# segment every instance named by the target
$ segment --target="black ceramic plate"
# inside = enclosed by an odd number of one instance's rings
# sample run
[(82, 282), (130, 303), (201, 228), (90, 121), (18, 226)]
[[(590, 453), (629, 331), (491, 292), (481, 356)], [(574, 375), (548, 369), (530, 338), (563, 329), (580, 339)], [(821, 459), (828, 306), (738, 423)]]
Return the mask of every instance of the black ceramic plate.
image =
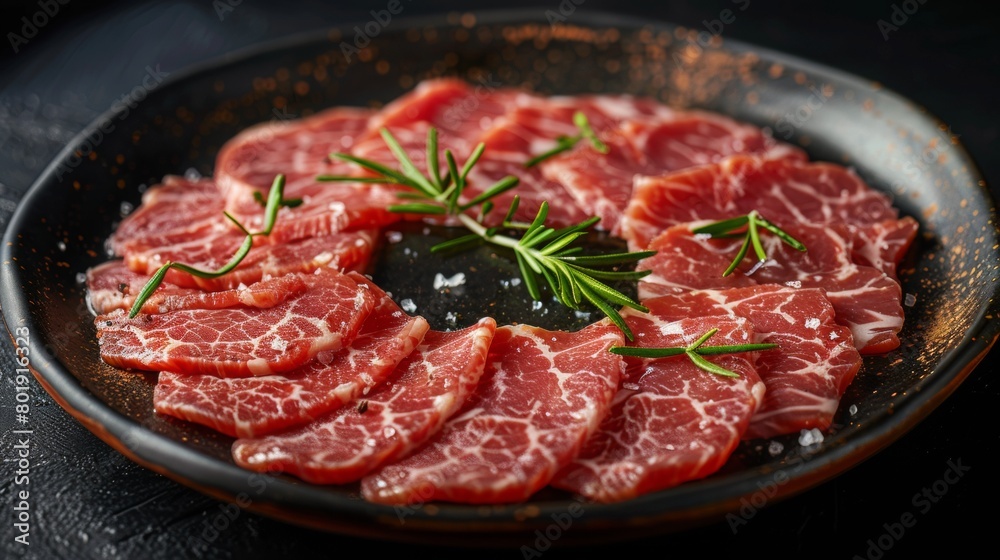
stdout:
[[(57, 401), (98, 436), (140, 464), (214, 496), (235, 501), (258, 512), (313, 527), (397, 539), (485, 543), (550, 527), (555, 516), (575, 513), (570, 539), (618, 539), (641, 533), (670, 531), (714, 520), (739, 509), (741, 498), (759, 504), (791, 495), (843, 472), (898, 438), (952, 393), (991, 346), (998, 334), (995, 273), (1000, 263), (991, 199), (973, 162), (943, 126), (919, 107), (871, 82), (789, 56), (661, 24), (576, 12), (570, 24), (553, 27), (536, 15), (484, 14), (475, 19), (395, 21), (359, 53), (341, 47), (355, 42), (353, 26), (269, 45), (133, 92), (134, 106), (104, 115), (66, 148), (30, 190), (11, 223), (2, 248), (2, 312), (10, 334), (30, 333), (31, 366), (37, 379)], [(922, 232), (901, 271), (907, 317), (901, 349), (866, 361), (822, 443), (803, 447), (794, 435), (777, 440), (745, 442), (722, 471), (709, 478), (619, 504), (575, 506), (571, 496), (548, 489), (527, 504), (481, 507), (435, 504), (403, 509), (366, 504), (352, 487), (316, 487), (288, 478), (250, 474), (231, 463), (228, 438), (190, 424), (156, 416), (151, 407), (155, 375), (115, 370), (101, 362), (79, 275), (107, 258), (103, 244), (128, 206), (137, 204), (143, 186), (188, 170), (210, 174), (220, 144), (248, 125), (277, 118), (306, 115), (333, 105), (378, 105), (398, 96), (426, 77), (454, 74), (486, 88), (509, 84), (547, 93), (622, 92), (652, 96), (677, 106), (708, 108), (773, 130), (778, 138), (804, 146), (813, 158), (850, 165), (875, 187), (892, 194), (898, 207), (921, 222)]]

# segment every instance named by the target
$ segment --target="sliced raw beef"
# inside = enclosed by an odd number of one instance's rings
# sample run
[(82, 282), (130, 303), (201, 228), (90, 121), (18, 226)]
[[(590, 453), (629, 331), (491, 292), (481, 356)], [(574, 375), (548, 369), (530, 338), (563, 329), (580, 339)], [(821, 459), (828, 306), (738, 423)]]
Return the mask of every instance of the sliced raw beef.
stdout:
[(176, 176), (166, 176), (162, 184), (151, 187), (143, 195), (141, 205), (124, 219), (110, 238), (110, 247), (118, 256), (140, 248), (169, 246), (180, 241), (188, 241), (194, 239), (204, 239), (230, 229), (223, 221), (224, 202), (212, 179), (190, 180)]
[(443, 174), (447, 169), (443, 155), (446, 149), (450, 149), (460, 164), (470, 155), (484, 133), (494, 127), (494, 121), (525, 99), (531, 99), (530, 95), (508, 88), (494, 89), (471, 85), (456, 79), (438, 79), (424, 82), (411, 93), (400, 98), (390, 104), (375, 118), (366, 134), (360, 138), (352, 151), (354, 155), (389, 165), (395, 169), (399, 164), (386, 145), (380, 133), (381, 128), (387, 128), (399, 142), (403, 149), (422, 172), (426, 171), (426, 143), (428, 130), (432, 127), (437, 129), (441, 159), (438, 163)]
[(438, 431), (445, 421), (460, 408), (479, 382), (496, 328), (493, 319), (485, 318), (470, 328), (452, 332), (428, 332), (419, 347), (398, 366), (390, 379), (354, 403), (305, 426), (265, 437), (239, 440), (233, 445), (233, 456), (238, 464), (249, 469), (266, 472), (285, 471), (313, 483), (332, 484), (355, 481), (381, 465), (409, 453)]
[[(722, 377), (699, 369), (683, 355), (655, 360), (628, 358), (627, 381), (615, 396), (610, 412), (573, 462), (560, 471), (552, 481), (553, 485), (601, 502), (620, 501), (710, 475), (723, 465), (737, 446), (764, 394), (764, 386), (753, 367), (754, 353), (743, 353), (707, 357), (713, 362), (738, 374), (739, 378)], [(643, 347), (685, 347), (713, 328), (720, 329), (706, 344), (713, 345), (744, 344), (752, 342), (754, 332), (746, 319), (728, 316), (704, 317), (671, 322), (650, 314), (632, 314), (627, 321)]]
[(183, 375), (167, 372), (160, 373), (154, 396), (154, 405), (157, 412), (206, 425), (226, 434), (239, 437), (254, 437), (309, 422), (370, 392), (381, 384), (403, 359), (407, 357), (422, 340), (429, 327), (424, 318), (408, 316), (379, 288), (359, 275), (351, 275), (360, 284), (367, 285), (377, 302), (374, 311), (367, 317), (358, 335), (349, 346), (335, 353), (322, 353), (305, 366), (283, 374), (249, 378), (223, 378), (207, 375)]
[[(298, 276), (290, 275), (278, 277), (255, 283), (248, 287), (212, 292), (181, 287), (168, 283), (162, 283), (142, 307), (141, 312), (147, 314), (164, 313), (185, 309), (221, 309), (239, 306), (265, 308), (273, 307), (291, 297), (295, 297), (307, 289), (306, 283)], [(98, 315), (108, 314), (115, 310), (129, 311), (148, 280), (146, 276), (135, 273), (127, 269), (122, 261), (116, 259), (95, 267), (87, 271), (88, 303)]]
[[(647, 99), (627, 96), (591, 96), (546, 98), (525, 96), (518, 99), (519, 103), (507, 111), (481, 139), (486, 145), (486, 152), (470, 178), (469, 196), (474, 196), (505, 176), (512, 175), (520, 177), (519, 187), (493, 200), (499, 209), (496, 218), (500, 218), (515, 194), (521, 198), (516, 220), (531, 222), (543, 200), (550, 202), (549, 222), (556, 227), (577, 223), (595, 215), (606, 217), (600, 201), (596, 202), (586, 187), (579, 187), (578, 180), (585, 180), (589, 186), (601, 181), (592, 177), (608, 164), (621, 166), (628, 177), (622, 205), (627, 201), (632, 179), (642, 158), (628, 142), (620, 143), (607, 138), (625, 119), (672, 119), (677, 113), (663, 105)], [(583, 141), (576, 151), (583, 165), (589, 165), (589, 175), (581, 178), (548, 173), (550, 162), (559, 161), (569, 156), (559, 156), (527, 169), (524, 163), (558, 145), (557, 138), (577, 136), (581, 131), (574, 123), (575, 112), (584, 112), (593, 130), (609, 144), (611, 151), (607, 156), (594, 152), (589, 142)], [(612, 229), (605, 220), (597, 225), (603, 229)]]
[(636, 269), (653, 271), (640, 281), (638, 287), (638, 297), (640, 301), (668, 294), (678, 294), (700, 289), (726, 289), (758, 285), (757, 281), (743, 272), (749, 267), (744, 265), (728, 276), (722, 275), (735, 257), (743, 242), (742, 238), (734, 239), (706, 239), (691, 232), (691, 228), (710, 223), (706, 220), (671, 227), (665, 230), (648, 244), (648, 249), (657, 253), (637, 263)]
[[(557, 136), (575, 134), (576, 128), (572, 121), (572, 111), (557, 112), (553, 116), (544, 103), (534, 103), (527, 106), (515, 108), (496, 121), (496, 125), (480, 138), (486, 145), (484, 154), (469, 176), (469, 186), (465, 193), (470, 199), (507, 176), (519, 177), (518, 187), (496, 197), (492, 200), (496, 206), (490, 224), (501, 220), (515, 195), (521, 199), (514, 220), (530, 223), (535, 217), (543, 201), (549, 201), (549, 213), (547, 223), (553, 227), (563, 227), (578, 223), (591, 217), (574, 203), (566, 187), (543, 177), (540, 166), (525, 168), (524, 164), (537, 154), (555, 147)], [(560, 114), (568, 121), (559, 119)]]
[(387, 206), (397, 202), (395, 194), (399, 189), (391, 186), (356, 183), (330, 183), (317, 181), (316, 177), (321, 174), (342, 175), (357, 174), (354, 166), (340, 160), (332, 161), (328, 154), (352, 150), (356, 138), (364, 134), (373, 112), (358, 108), (334, 108), (300, 120), (280, 123), (265, 123), (246, 130), (228, 142), (220, 152), (216, 162), (216, 179), (218, 187), (225, 196), (225, 208), (253, 232), (263, 228), (262, 205), (253, 197), (256, 192), (265, 200), (276, 174), (286, 175), (284, 199), (302, 199), (301, 205), (281, 210), (271, 235), (274, 242), (288, 241), (362, 228), (380, 227), (398, 220), (399, 216), (385, 210)]
[(524, 325), (499, 327), (491, 348), (486, 372), (468, 403), (426, 445), (413, 454), (362, 479), (362, 494), (370, 501), (399, 504), (437, 500), (470, 503), (521, 502), (549, 483), (554, 474), (576, 456), (583, 443), (594, 431), (607, 412), (624, 367), (622, 358), (608, 351), (611, 346), (623, 344), (622, 332), (606, 320), (575, 333), (547, 331)]
[(806, 162), (807, 156), (801, 149), (775, 140), (757, 127), (735, 121), (721, 115), (700, 111), (689, 111), (678, 115), (675, 119), (666, 121), (630, 120), (622, 125), (621, 132), (644, 157), (649, 166), (661, 174), (706, 164), (715, 163), (730, 155), (737, 154), (755, 154), (768, 159), (788, 158)]
[(569, 154), (553, 158), (543, 164), (544, 175), (566, 187), (586, 213), (602, 217), (599, 226), (617, 234), (623, 213), (631, 198), (635, 175), (659, 175), (699, 165), (714, 163), (729, 155), (742, 153), (759, 154), (765, 157), (788, 157), (805, 160), (804, 153), (787, 145), (779, 144), (759, 129), (718, 115), (700, 112), (672, 114), (667, 120), (645, 117), (626, 120), (617, 127), (599, 133), (609, 149), (608, 154), (600, 154), (582, 142)]
[(777, 284), (797, 288), (822, 288), (835, 309), (835, 321), (850, 328), (856, 348), (863, 354), (885, 353), (899, 346), (897, 335), (903, 326), (904, 315), (901, 303), (901, 290), (898, 282), (876, 268), (855, 264), (851, 259), (850, 233), (845, 225), (818, 226), (796, 223), (787, 225), (785, 231), (804, 244), (808, 250), (800, 253), (776, 237), (765, 232), (760, 239), (770, 259), (762, 266), (756, 266), (756, 259), (746, 258), (729, 277), (722, 276), (742, 244), (742, 239), (709, 239), (693, 234), (691, 230), (708, 222), (697, 222), (672, 227), (653, 240), (649, 247), (658, 254), (639, 262), (638, 269), (654, 271), (639, 283), (639, 296), (641, 300), (657, 296), (700, 289), (721, 289), (761, 284)]
[[(493, 87), (483, 84), (473, 85), (457, 79), (444, 78), (424, 81), (410, 93), (399, 98), (386, 106), (372, 121), (366, 135), (360, 138), (356, 153), (365, 157), (372, 157), (372, 151), (363, 147), (373, 141), (376, 147), (383, 144), (378, 130), (383, 127), (387, 128), (395, 135), (405, 134), (416, 122), (437, 128), (442, 154), (445, 148), (451, 148), (457, 157), (464, 158), (472, 151), (482, 134), (493, 126), (494, 120), (525, 99), (530, 99), (530, 95), (514, 89)], [(419, 150), (408, 150), (412, 158), (427, 159)], [(424, 127), (423, 135), (416, 135), (422, 150), (427, 133)]]
[[(112, 246), (116, 253), (124, 257), (126, 265), (133, 271), (150, 275), (166, 261), (182, 262), (206, 270), (214, 270), (227, 263), (244, 241), (246, 236), (224, 217), (224, 201), (211, 180), (191, 181), (170, 176), (162, 184), (147, 191), (142, 206), (124, 220), (112, 239)], [(199, 287), (212, 290), (226, 289), (254, 282), (268, 275), (280, 275), (298, 271), (309, 272), (321, 266), (349, 269), (364, 269), (373, 248), (373, 229), (326, 235), (293, 243), (282, 243), (273, 230), (271, 236), (255, 238), (256, 245), (235, 272), (216, 279), (201, 279), (175, 271), (168, 273), (168, 280), (183, 287)], [(262, 230), (263, 207), (257, 204), (254, 218), (241, 223), (251, 231)], [(280, 210), (276, 224), (282, 224), (290, 209)], [(370, 220), (363, 220), (350, 225), (355, 228)], [(332, 188), (350, 188), (350, 185), (333, 185)], [(377, 204), (390, 203), (388, 197)]]
[[(608, 161), (619, 162), (620, 145), (609, 141), (606, 135), (625, 118), (673, 118), (675, 113), (667, 107), (644, 99), (625, 96), (584, 96), (522, 99), (522, 103), (508, 111), (482, 139), (487, 146), (483, 159), (473, 172), (469, 193), (474, 196), (507, 174), (521, 178), (518, 188), (495, 199), (500, 218), (515, 194), (521, 198), (516, 220), (531, 222), (543, 200), (550, 203), (550, 223), (554, 226), (565, 226), (580, 222), (594, 215), (605, 216), (588, 192), (576, 191), (576, 185), (569, 182), (578, 178), (547, 173), (550, 162), (568, 157), (560, 155), (527, 169), (522, 165), (536, 156), (556, 147), (558, 138), (576, 136), (581, 132), (574, 122), (574, 113), (583, 112), (595, 133), (609, 143), (612, 152), (605, 156), (593, 150), (589, 142), (582, 140), (576, 151), (581, 159), (592, 166), (591, 173), (598, 173), (597, 167), (607, 165)], [(627, 168), (642, 158), (632, 153), (630, 145), (626, 145), (629, 154), (621, 164)], [(597, 227), (611, 230), (603, 219)], [(630, 192), (633, 170), (628, 176)]]
[[(403, 188), (377, 184), (328, 182), (317, 182), (314, 194), (301, 196), (303, 203), (293, 208), (283, 208), (279, 211), (272, 233), (268, 238), (270, 243), (284, 243), (309, 238), (385, 226), (400, 220), (400, 215), (387, 210), (388, 206), (399, 203), (397, 195)], [(261, 207), (258, 203), (256, 207), (248, 205), (242, 209), (243, 213), (233, 213), (249, 231), (263, 230), (264, 215)], [(342, 163), (330, 167), (336, 175), (359, 175), (355, 167)], [(263, 190), (262, 196), (266, 198), (270, 188)]]
[[(520, 104), (535, 98), (528, 94), (508, 88), (492, 89), (481, 85), (473, 86), (455, 79), (442, 79), (424, 82), (413, 92), (395, 101), (385, 108), (365, 137), (359, 140), (351, 154), (398, 169), (400, 165), (379, 132), (381, 127), (388, 129), (422, 174), (430, 176), (427, 158), (428, 130), (433, 127), (438, 131), (439, 151), (439, 169), (442, 176), (448, 172), (444, 152), (450, 148), (460, 167), (464, 164), (482, 138), (504, 114)], [(473, 194), (493, 184), (516, 170), (518, 176), (523, 168), (518, 164), (506, 165), (502, 156), (498, 162), (488, 155), (476, 167), (480, 177), (471, 180), (473, 184), (468, 193)], [(534, 190), (532, 178), (526, 177), (521, 188)], [(501, 218), (506, 206), (498, 211)]]
[[(626, 210), (621, 231), (633, 249), (643, 249), (664, 229), (686, 222), (732, 218), (756, 210), (767, 219), (782, 227), (794, 222), (825, 226), (845, 224), (850, 228), (854, 248), (865, 249), (866, 258), (856, 255), (855, 262), (876, 267), (891, 274), (908, 241), (877, 248), (877, 254), (871, 256), (871, 241), (865, 241), (873, 225), (899, 218), (885, 195), (869, 187), (848, 168), (828, 163), (805, 163), (791, 159), (769, 160), (737, 154), (719, 163), (657, 177), (640, 176), (635, 180), (633, 197)], [(916, 231), (900, 223), (901, 233)]]
[[(754, 342), (776, 343), (780, 348), (761, 353), (756, 365), (758, 373), (766, 386), (764, 401), (751, 421), (745, 438), (765, 438), (811, 428), (826, 429), (830, 425), (841, 396), (861, 366), (861, 357), (853, 345), (850, 330), (834, 323), (834, 309), (821, 289), (789, 288), (771, 284), (724, 290), (703, 290), (648, 299), (643, 302), (653, 315), (668, 321), (710, 315), (728, 314), (748, 318), (756, 335)], [(625, 309), (623, 318), (642, 314)]]
[(852, 252), (853, 257), (858, 263), (879, 268), (892, 278), (897, 279), (897, 265), (901, 262), (913, 241), (919, 228), (918, 222), (911, 217), (906, 216), (901, 219), (895, 220), (891, 219), (876, 223), (859, 229), (859, 234)]
[(204, 310), (182, 310), (161, 314), (141, 314), (130, 320), (124, 311), (116, 311), (96, 318), (101, 355), (106, 362), (116, 367), (227, 377), (259, 376), (288, 371), (301, 367), (321, 352), (337, 351), (355, 337), (361, 325), (372, 309), (374, 299), (367, 286), (361, 286), (349, 276), (324, 268), (313, 274), (299, 275), (307, 286), (306, 291), (271, 308), (239, 307)]
[[(166, 280), (181, 287), (215, 290), (231, 289), (256, 282), (269, 276), (277, 276), (300, 272), (308, 273), (324, 267), (340, 270), (364, 270), (368, 265), (376, 239), (375, 230), (359, 230), (316, 237), (280, 244), (255, 245), (233, 271), (218, 278), (203, 278), (173, 269), (167, 272)], [(193, 239), (167, 247), (125, 253), (125, 262), (130, 269), (151, 275), (166, 262), (181, 262), (205, 270), (216, 270), (228, 262), (245, 239), (245, 235), (235, 232), (203, 240)]]
[(238, 210), (245, 205), (260, 207), (254, 202), (253, 192), (267, 192), (277, 174), (286, 176), (285, 193), (287, 199), (315, 194), (317, 188), (323, 188), (315, 180), (315, 176), (331, 172), (330, 153), (350, 150), (358, 136), (364, 133), (374, 112), (369, 109), (340, 107), (326, 110), (302, 119), (262, 123), (246, 129), (225, 144), (216, 158), (215, 177), (218, 187), (227, 197), (229, 211)]

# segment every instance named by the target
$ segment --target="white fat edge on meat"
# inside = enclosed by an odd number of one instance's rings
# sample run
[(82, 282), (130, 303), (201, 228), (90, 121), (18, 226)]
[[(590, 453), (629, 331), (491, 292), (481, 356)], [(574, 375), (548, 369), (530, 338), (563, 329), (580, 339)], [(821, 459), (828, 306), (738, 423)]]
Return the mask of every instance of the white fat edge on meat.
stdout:
[(753, 423), (765, 422), (774, 417), (779, 416), (783, 416), (793, 412), (805, 412), (813, 415), (826, 416), (835, 413), (839, 404), (839, 398), (825, 398), (813, 393), (806, 392), (795, 388), (790, 387), (782, 389), (782, 395), (788, 395), (790, 394), (801, 398), (794, 401), (805, 400), (810, 404), (801, 404), (772, 409), (760, 414), (755, 414), (752, 419)]
[(903, 324), (903, 319), (898, 316), (879, 313), (872, 310), (867, 310), (866, 318), (872, 319), (861, 323), (846, 322), (846, 325), (850, 330), (854, 339), (855, 345), (858, 349), (862, 349), (878, 334), (886, 332), (897, 333)]

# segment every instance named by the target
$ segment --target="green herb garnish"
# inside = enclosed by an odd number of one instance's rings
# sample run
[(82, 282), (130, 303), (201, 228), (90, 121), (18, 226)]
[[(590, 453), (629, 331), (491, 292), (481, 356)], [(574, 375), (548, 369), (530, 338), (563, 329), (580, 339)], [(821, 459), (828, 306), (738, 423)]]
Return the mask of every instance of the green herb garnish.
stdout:
[[(282, 198), (278, 205), (282, 207), (293, 208), (300, 206), (303, 202), (303, 198), (298, 198), (286, 199)], [(254, 191), (252, 197), (261, 206), (266, 208), (267, 201), (259, 191)]]
[[(383, 128), (380, 133), (400, 165), (398, 170), (348, 154), (336, 153), (330, 156), (352, 162), (378, 175), (364, 179), (371, 182), (405, 185), (417, 192), (400, 192), (400, 197), (413, 201), (388, 207), (392, 212), (453, 216), (472, 233), (434, 246), (431, 250), (436, 253), (458, 250), (482, 241), (513, 250), (526, 286), (532, 298), (541, 300), (538, 277), (544, 278), (561, 304), (577, 310), (585, 299), (613, 320), (629, 340), (633, 340), (633, 334), (614, 306), (624, 306), (645, 312), (646, 308), (602, 281), (636, 281), (652, 271), (618, 271), (593, 268), (631, 263), (653, 255), (654, 251), (585, 256), (578, 255), (583, 248), (571, 246), (600, 219), (595, 217), (565, 228), (555, 229), (545, 225), (549, 205), (544, 201), (531, 224), (512, 222), (520, 198), (515, 196), (500, 227), (487, 227), (482, 223), (494, 207), (493, 198), (517, 186), (518, 178), (507, 176), (468, 201), (462, 198), (469, 173), (484, 151), (484, 144), (479, 144), (461, 168), (450, 150), (443, 152), (448, 171), (440, 175), (437, 131), (432, 127), (428, 133), (427, 175), (422, 174), (390, 132)], [(357, 176), (319, 176), (320, 181), (357, 181)], [(524, 230), (520, 238), (499, 234), (500, 230)], [(476, 206), (480, 207), (478, 219), (465, 213)]]
[(226, 218), (233, 222), (246, 236), (241, 246), (227, 263), (215, 271), (205, 271), (185, 264), (167, 261), (152, 276), (140, 292), (129, 312), (129, 318), (134, 318), (139, 312), (145, 303), (162, 283), (169, 269), (177, 269), (197, 277), (209, 279), (221, 277), (236, 268), (246, 256), (252, 247), (254, 238), (260, 236), (268, 236), (271, 232), (276, 221), (278, 212), (282, 206), (285, 175), (277, 175), (274, 180), (265, 207), (265, 215), (264, 228), (261, 232), (251, 233), (235, 218), (227, 212), (223, 212)]
[(586, 116), (583, 112), (577, 111), (574, 115), (573, 120), (580, 132), (572, 137), (561, 136), (556, 139), (557, 146), (547, 151), (537, 155), (525, 162), (524, 167), (529, 168), (560, 153), (570, 150), (581, 140), (585, 138), (590, 141), (592, 148), (602, 154), (607, 154), (609, 150), (608, 146), (599, 139), (590, 125)]
[(681, 355), (685, 355), (694, 365), (710, 373), (726, 377), (738, 378), (739, 374), (706, 360), (703, 355), (716, 355), (768, 350), (778, 347), (775, 343), (756, 343), (733, 345), (711, 346), (704, 346), (704, 343), (718, 332), (719, 328), (714, 328), (701, 336), (690, 345), (683, 347), (667, 347), (653, 348), (618, 346), (611, 347), (610, 352), (624, 356), (656, 359)]
[(715, 222), (693, 229), (692, 234), (708, 234), (713, 238), (731, 238), (743, 235), (744, 241), (735, 258), (724, 272), (723, 277), (730, 275), (736, 270), (752, 246), (759, 261), (752, 271), (767, 261), (767, 255), (760, 240), (760, 228), (767, 230), (795, 249), (802, 252), (807, 250), (805, 245), (771, 222), (762, 217), (757, 211), (753, 210), (747, 215)]

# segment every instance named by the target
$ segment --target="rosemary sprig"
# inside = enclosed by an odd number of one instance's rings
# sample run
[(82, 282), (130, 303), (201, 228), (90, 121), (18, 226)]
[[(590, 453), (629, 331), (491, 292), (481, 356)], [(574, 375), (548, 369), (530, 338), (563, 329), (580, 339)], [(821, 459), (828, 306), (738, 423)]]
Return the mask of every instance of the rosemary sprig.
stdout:
[(169, 269), (176, 269), (198, 277), (208, 279), (221, 277), (236, 268), (246, 256), (252, 247), (254, 238), (258, 236), (268, 236), (271, 232), (276, 221), (278, 212), (285, 201), (282, 197), (285, 184), (285, 175), (277, 175), (274, 180), (265, 205), (265, 213), (264, 228), (261, 232), (251, 233), (235, 218), (227, 212), (223, 212), (226, 218), (233, 222), (246, 236), (240, 247), (228, 262), (217, 270), (211, 271), (206, 271), (181, 263), (168, 261), (161, 266), (151, 277), (143, 287), (130, 310), (128, 317), (133, 319), (139, 312), (145, 303), (162, 283)]
[(524, 163), (524, 168), (530, 168), (547, 159), (573, 148), (580, 140), (585, 139), (589, 140), (593, 149), (603, 154), (607, 154), (609, 150), (608, 146), (598, 138), (595, 132), (590, 125), (586, 115), (582, 112), (578, 111), (573, 116), (574, 124), (578, 127), (579, 133), (571, 137), (561, 136), (556, 139), (557, 145), (553, 148), (538, 155), (534, 156)]
[(663, 358), (681, 355), (685, 355), (694, 365), (710, 373), (726, 377), (739, 378), (738, 374), (707, 360), (702, 356), (769, 350), (779, 346), (773, 343), (755, 343), (734, 345), (704, 346), (704, 343), (718, 332), (719, 328), (713, 328), (701, 336), (688, 346), (651, 348), (639, 347), (615, 346), (610, 349), (611, 352), (624, 356), (647, 358)]
[(693, 229), (692, 233), (696, 234), (709, 235), (713, 238), (729, 238), (738, 237), (742, 233), (744, 240), (735, 258), (724, 272), (723, 277), (728, 276), (734, 272), (745, 257), (752, 246), (758, 259), (757, 263), (748, 274), (753, 272), (767, 261), (767, 255), (760, 240), (760, 232), (761, 228), (775, 235), (784, 242), (800, 252), (805, 252), (807, 247), (776, 225), (762, 217), (756, 209), (746, 215), (724, 220), (718, 221)]
[[(378, 163), (342, 153), (330, 154), (336, 158), (353, 162), (375, 174), (369, 181), (409, 186), (416, 193), (400, 193), (411, 202), (389, 206), (390, 211), (406, 213), (453, 216), (472, 233), (434, 246), (431, 251), (437, 253), (461, 249), (482, 241), (511, 249), (515, 255), (525, 284), (532, 298), (541, 300), (538, 277), (544, 278), (561, 304), (577, 310), (584, 301), (588, 301), (612, 320), (631, 341), (633, 334), (614, 306), (624, 306), (645, 312), (646, 308), (604, 282), (608, 280), (636, 281), (652, 271), (628, 271), (602, 270), (594, 267), (613, 266), (637, 261), (653, 255), (653, 251), (586, 256), (578, 255), (583, 248), (571, 246), (600, 219), (596, 217), (562, 229), (545, 226), (549, 205), (544, 201), (531, 224), (512, 222), (520, 198), (515, 196), (500, 227), (487, 227), (482, 223), (493, 208), (492, 198), (517, 186), (518, 178), (507, 176), (468, 201), (463, 199), (469, 173), (486, 148), (481, 143), (460, 169), (450, 149), (444, 151), (447, 173), (440, 177), (438, 167), (437, 132), (432, 127), (428, 133), (428, 175), (423, 176), (388, 129), (381, 129), (382, 136), (399, 163), (399, 169), (395, 170)], [(318, 181), (354, 181), (356, 177), (338, 176), (319, 176)], [(499, 234), (500, 230), (524, 230), (520, 238)], [(477, 219), (466, 212), (477, 206), (481, 208)]]
[[(294, 198), (288, 199), (282, 198), (279, 204), (281, 207), (294, 208), (299, 206), (304, 203), (302, 198)], [(261, 193), (255, 190), (252, 195), (255, 202), (256, 202), (262, 207), (266, 209), (267, 201)]]

